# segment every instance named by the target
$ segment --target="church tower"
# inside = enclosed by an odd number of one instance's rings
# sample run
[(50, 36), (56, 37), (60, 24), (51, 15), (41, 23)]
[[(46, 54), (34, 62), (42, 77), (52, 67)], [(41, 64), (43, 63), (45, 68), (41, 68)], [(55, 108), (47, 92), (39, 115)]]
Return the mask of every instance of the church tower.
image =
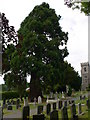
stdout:
[(90, 82), (90, 67), (89, 62), (84, 62), (86, 63), (81, 63), (81, 73), (82, 81), (82, 85), (81, 90), (87, 90), (85, 89), (89, 86)]

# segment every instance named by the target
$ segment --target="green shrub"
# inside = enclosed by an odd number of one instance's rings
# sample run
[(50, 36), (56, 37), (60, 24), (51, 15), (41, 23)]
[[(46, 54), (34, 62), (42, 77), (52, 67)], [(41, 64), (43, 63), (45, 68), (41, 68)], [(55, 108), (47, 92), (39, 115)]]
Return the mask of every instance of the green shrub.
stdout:
[(14, 99), (12, 98), (18, 98), (19, 96), (18, 92), (16, 91), (6, 91), (1, 93), (0, 92), (0, 96), (2, 96), (2, 99), (12, 99), (10, 98)]

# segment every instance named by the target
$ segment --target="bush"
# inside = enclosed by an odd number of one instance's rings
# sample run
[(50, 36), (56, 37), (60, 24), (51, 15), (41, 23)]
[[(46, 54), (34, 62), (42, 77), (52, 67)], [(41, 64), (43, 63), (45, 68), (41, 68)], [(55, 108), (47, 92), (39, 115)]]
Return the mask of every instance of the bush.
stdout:
[(18, 98), (19, 96), (19, 95), (17, 91), (7, 91), (0, 93), (0, 96), (2, 96), (2, 99), (9, 99)]

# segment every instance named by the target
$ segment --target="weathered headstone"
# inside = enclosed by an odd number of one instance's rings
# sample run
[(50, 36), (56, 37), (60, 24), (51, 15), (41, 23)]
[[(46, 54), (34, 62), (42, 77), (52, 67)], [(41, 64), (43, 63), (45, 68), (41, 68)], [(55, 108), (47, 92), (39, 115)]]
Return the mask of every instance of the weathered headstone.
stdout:
[(24, 106), (23, 109), (22, 116), (22, 120), (29, 120), (30, 112), (30, 107), (28, 106)]
[(8, 105), (7, 108), (7, 110), (12, 110), (12, 105)]
[(58, 104), (58, 109), (61, 109), (62, 107), (62, 101), (59, 101)]
[(46, 106), (46, 114), (48, 115), (51, 111), (51, 104), (49, 102)]
[(42, 99), (40, 95), (38, 98), (38, 104), (42, 103)]
[(78, 103), (78, 114), (81, 114), (82, 112), (81, 107), (81, 103)]
[(56, 110), (56, 103), (53, 103), (53, 110)]
[(3, 109), (0, 105), (0, 120), (3, 120)]
[(62, 120), (68, 120), (68, 116), (67, 107), (63, 106), (65, 107), (62, 107), (61, 112), (62, 116)]
[(51, 112), (50, 115), (50, 120), (58, 120), (58, 112), (59, 111), (55, 110)]
[(41, 114), (43, 111), (43, 105), (39, 105), (37, 109), (37, 114)]
[(39, 114), (37, 115), (33, 115), (33, 120), (45, 120), (45, 115), (43, 114)]

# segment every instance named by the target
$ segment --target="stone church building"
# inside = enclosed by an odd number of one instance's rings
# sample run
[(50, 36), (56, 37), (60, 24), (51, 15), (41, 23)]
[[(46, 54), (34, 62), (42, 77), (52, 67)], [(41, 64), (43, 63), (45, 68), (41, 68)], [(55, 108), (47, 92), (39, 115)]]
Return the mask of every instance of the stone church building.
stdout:
[(87, 90), (85, 89), (89, 86), (90, 82), (90, 66), (89, 62), (84, 62), (86, 63), (81, 63), (81, 73), (82, 81), (82, 85), (81, 90)]

